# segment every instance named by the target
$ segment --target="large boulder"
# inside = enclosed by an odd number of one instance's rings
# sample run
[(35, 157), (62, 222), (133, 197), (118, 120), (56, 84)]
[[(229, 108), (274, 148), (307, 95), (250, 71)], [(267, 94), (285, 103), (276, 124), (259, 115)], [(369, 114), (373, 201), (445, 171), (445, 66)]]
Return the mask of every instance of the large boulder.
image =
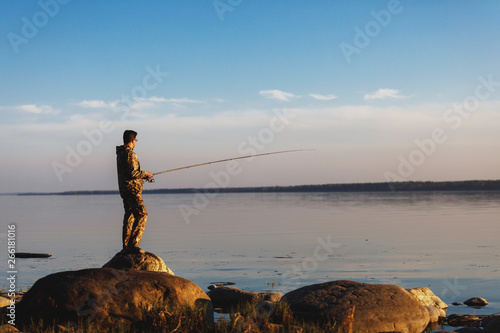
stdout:
[(391, 332), (396, 331), (410, 333), (421, 333), (429, 323), (429, 314), (426, 308), (422, 305), (403, 288), (393, 285), (368, 284), (351, 281), (341, 280), (306, 286), (288, 293), (284, 295), (281, 301), (288, 303), (293, 315), (307, 321), (335, 324), (339, 327), (347, 326), (353, 329), (364, 332)]
[(74, 271), (67, 271), (49, 275), (37, 281), (24, 296), (22, 300), (16, 305), (16, 322), (25, 327), (33, 323), (37, 324), (41, 322), (52, 325), (97, 325), (104, 330), (108, 328), (126, 327), (138, 327), (156, 319), (151, 317), (157, 314), (166, 313), (170, 314), (188, 309), (201, 311), (201, 316), (208, 325), (213, 325), (213, 309), (210, 299), (202, 289), (189, 280), (168, 274), (157, 272), (133, 270), (127, 271), (109, 268), (97, 268)]
[(169, 268), (161, 258), (153, 253), (142, 251), (133, 252), (121, 251), (116, 254), (112, 259), (103, 266), (103, 268), (113, 268), (125, 270), (129, 269), (140, 270), (152, 271), (159, 272), (165, 272), (174, 275), (173, 271)]
[(416, 288), (406, 289), (411, 295), (425, 307), (426, 307), (429, 312), (430, 318), (430, 322), (434, 323), (440, 321), (440, 318), (446, 318), (446, 311), (449, 306), (445, 303), (428, 288), (424, 287)]
[(268, 301), (272, 303), (279, 302), (282, 297), (282, 294), (275, 292), (255, 292), (245, 291), (237, 288), (229, 287), (217, 287), (208, 292), (208, 295), (212, 301), (214, 308), (220, 308), (226, 311), (234, 309), (239, 305), (246, 303), (258, 304), (264, 301)]

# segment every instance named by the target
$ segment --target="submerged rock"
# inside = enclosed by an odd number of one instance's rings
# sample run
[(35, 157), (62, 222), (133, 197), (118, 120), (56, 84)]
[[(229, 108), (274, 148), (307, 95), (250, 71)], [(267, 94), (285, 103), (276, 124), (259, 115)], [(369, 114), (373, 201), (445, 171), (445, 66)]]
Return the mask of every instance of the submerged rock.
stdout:
[(103, 268), (112, 268), (125, 270), (129, 269), (151, 271), (160, 272), (164, 272), (173, 275), (175, 275), (171, 269), (167, 267), (164, 261), (158, 256), (152, 253), (143, 251), (139, 252), (131, 252), (121, 251), (116, 254), (112, 259), (103, 266)]
[(16, 258), (48, 258), (52, 256), (51, 254), (45, 253), (31, 253), (21, 252), (17, 252), (16, 254)]
[(361, 283), (352, 281), (341, 280), (306, 286), (288, 293), (284, 295), (280, 302), (288, 302), (293, 315), (308, 321), (336, 324), (339, 326), (348, 325), (355, 331), (372, 332), (389, 332), (398, 331), (410, 333), (421, 333), (429, 323), (429, 314), (427, 309), (408, 292), (399, 286)]
[(79, 324), (86, 325), (97, 325), (104, 330), (111, 328), (126, 327), (132, 327), (152, 318), (150, 317), (163, 311), (172, 312), (185, 309), (201, 308), (203, 317), (208, 324), (213, 324), (213, 308), (209, 297), (195, 284), (187, 279), (159, 272), (132, 270), (127, 271), (110, 268), (97, 268), (62, 272), (49, 275), (37, 281), (24, 296), (22, 300), (16, 305), (16, 322), (25, 327), (33, 323), (37, 324), (41, 322), (50, 325), (68, 325), (74, 327)]
[(478, 316), (469, 314), (453, 314), (447, 317), (447, 321), (448, 325), (455, 327), (462, 326), (471, 326), (479, 324), (481, 320)]
[(273, 303), (279, 302), (283, 295), (279, 293), (275, 292), (255, 292), (245, 291), (237, 288), (231, 287), (217, 287), (208, 292), (208, 295), (212, 301), (214, 308), (220, 308), (227, 311), (228, 310), (236, 308), (239, 304), (248, 303), (257, 304), (266, 301)]

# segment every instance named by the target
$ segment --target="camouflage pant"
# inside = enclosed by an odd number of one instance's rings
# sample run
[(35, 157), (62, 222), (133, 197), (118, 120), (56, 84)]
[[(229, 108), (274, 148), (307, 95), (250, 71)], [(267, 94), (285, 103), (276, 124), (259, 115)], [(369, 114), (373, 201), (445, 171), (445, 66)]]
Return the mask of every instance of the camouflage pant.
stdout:
[(140, 193), (134, 194), (129, 193), (122, 196), (125, 212), (123, 222), (123, 233), (122, 231), (123, 249), (139, 247), (142, 238), (146, 224), (147, 218), (147, 212), (142, 197)]

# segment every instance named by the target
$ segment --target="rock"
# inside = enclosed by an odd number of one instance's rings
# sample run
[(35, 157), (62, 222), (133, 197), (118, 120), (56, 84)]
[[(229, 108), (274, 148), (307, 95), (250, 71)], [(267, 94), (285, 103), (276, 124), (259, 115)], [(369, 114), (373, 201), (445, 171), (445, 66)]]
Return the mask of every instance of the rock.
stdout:
[(6, 306), (10, 305), (11, 303), (10, 304), (10, 299), (2, 296), (0, 296), (0, 308)]
[(446, 318), (446, 310), (441, 309), (436, 307), (430, 306), (425, 306), (428, 311), (429, 315), (429, 323), (437, 323)]
[(425, 307), (426, 307), (429, 312), (430, 318), (431, 323), (438, 322), (442, 318), (446, 318), (446, 310), (449, 306), (445, 303), (428, 288), (424, 287), (420, 288), (406, 289), (411, 295)]
[(166, 311), (170, 313), (176, 313), (180, 310), (193, 309), (201, 309), (201, 317), (209, 325), (213, 325), (213, 308), (209, 297), (195, 284), (187, 279), (159, 272), (132, 270), (127, 271), (110, 268), (97, 268), (75, 271), (67, 271), (49, 275), (37, 281), (24, 296), (22, 300), (16, 305), (16, 323), (25, 327), (33, 322), (53, 325), (74, 326), (78, 323), (84, 325), (95, 324), (104, 330), (108, 328), (126, 327), (135, 327), (151, 320), (151, 316)]
[(15, 327), (9, 324), (2, 324), (4, 325), (0, 325), (0, 333), (18, 332), (20, 331)]
[(419, 301), (422, 305), (427, 306), (432, 306), (441, 309), (447, 309), (448, 305), (445, 303), (428, 288), (424, 287), (422, 287), (418, 288), (406, 289), (409, 293)]
[(480, 323), (480, 318), (475, 315), (465, 314), (453, 314), (447, 317), (447, 323), (451, 326), (457, 327), (458, 326), (472, 326)]
[(461, 302), (453, 302), (452, 305), (456, 306), (463, 305), (463, 303)]
[(22, 252), (18, 252), (15, 254), (16, 258), (47, 258), (51, 257), (51, 254), (43, 253), (32, 253)]
[(500, 316), (493, 316), (483, 320), (484, 328), (484, 333), (496, 333), (500, 332)]
[(226, 311), (228, 310), (235, 309), (239, 305), (243, 303), (248, 303), (257, 304), (264, 301), (269, 301), (273, 303), (279, 302), (282, 296), (282, 294), (274, 292), (251, 292), (232, 287), (218, 287), (208, 292), (208, 295), (212, 301), (213, 306), (216, 308), (220, 308)]
[(393, 285), (366, 284), (352, 281), (341, 280), (306, 286), (290, 292), (284, 295), (280, 302), (287, 302), (294, 316), (309, 321), (334, 324), (341, 326), (350, 321), (349, 317), (352, 316), (352, 330), (366, 332), (392, 332), (396, 331), (421, 333), (429, 323), (429, 311), (417, 301), (411, 294), (401, 287)]
[(161, 272), (165, 272), (170, 274), (175, 275), (159, 256), (149, 252), (136, 252), (134, 253), (122, 251), (116, 254), (112, 259), (103, 266), (103, 268), (112, 268), (125, 270), (129, 269), (150, 271)]
[(464, 303), (465, 305), (470, 306), (486, 306), (488, 303), (486, 299), (479, 297), (474, 297), (464, 301)]
[(271, 302), (267, 300), (266, 300), (257, 304), (256, 307), (260, 313), (268, 317), (272, 315), (274, 311), (274, 303)]
[(354, 330), (370, 332), (398, 331), (409, 332), (422, 332), (429, 322), (429, 311), (409, 293), (401, 287), (393, 285), (371, 284), (341, 280), (306, 286), (285, 294), (281, 301), (288, 303), (294, 316), (310, 321), (336, 323), (340, 325), (353, 317), (353, 322), (352, 326)]

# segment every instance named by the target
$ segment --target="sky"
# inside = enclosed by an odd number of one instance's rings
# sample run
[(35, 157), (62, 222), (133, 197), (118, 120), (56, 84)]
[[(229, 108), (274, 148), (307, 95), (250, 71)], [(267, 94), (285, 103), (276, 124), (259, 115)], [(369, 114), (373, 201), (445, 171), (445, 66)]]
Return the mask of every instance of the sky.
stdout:
[(138, 132), (136, 151), (143, 170), (154, 172), (220, 159), (302, 148), (307, 151), (256, 157), (158, 175), (154, 184), (146, 184), (144, 188), (195, 188), (373, 182), (499, 179), (500, 161), (500, 26), (498, 1), (430, 0), (349, 1), (243, 0), (187, 1), (151, 1), (5, 0), (0, 3), (0, 150), (0, 193), (94, 190), (117, 190), (115, 147), (122, 144), (122, 131), (130, 128)]

